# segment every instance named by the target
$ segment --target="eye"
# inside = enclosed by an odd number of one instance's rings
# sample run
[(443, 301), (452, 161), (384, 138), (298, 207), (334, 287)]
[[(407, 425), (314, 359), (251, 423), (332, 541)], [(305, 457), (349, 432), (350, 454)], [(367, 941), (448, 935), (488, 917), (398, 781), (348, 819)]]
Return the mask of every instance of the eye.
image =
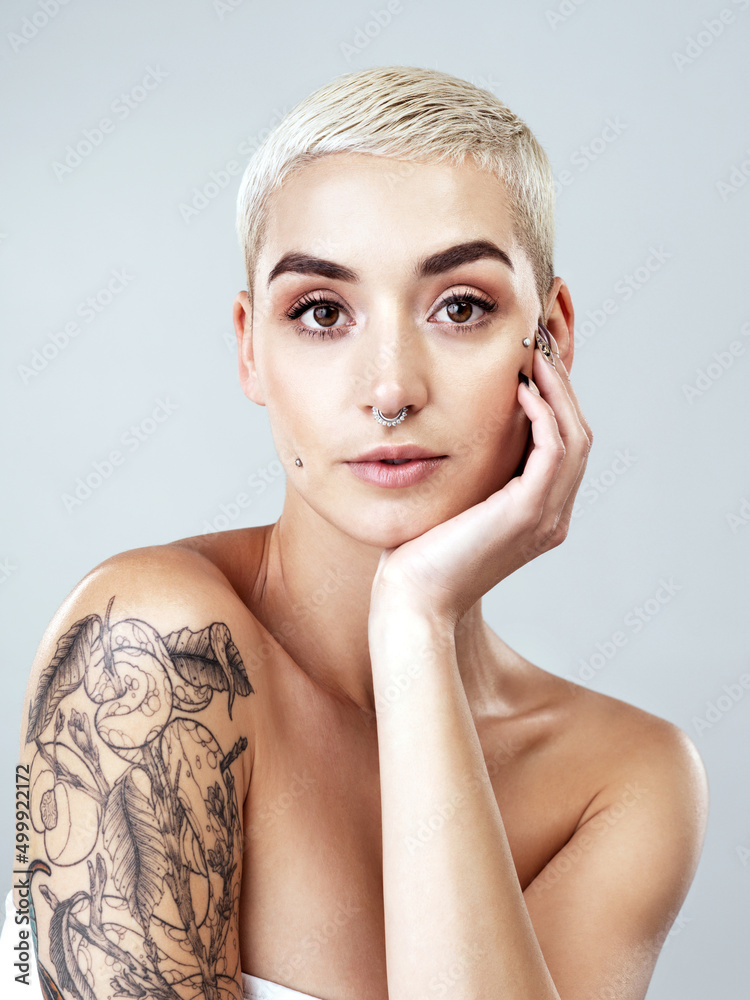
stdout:
[[(302, 318), (304, 322), (296, 324), (295, 329), (298, 334), (319, 338), (336, 338), (349, 324), (335, 322), (343, 314), (348, 315), (344, 307), (326, 293), (313, 292), (305, 294), (286, 314), (287, 318), (294, 320)], [(467, 289), (462, 291), (455, 291), (444, 297), (437, 307), (438, 311), (446, 310), (447, 318), (437, 321), (455, 327), (463, 327), (473, 330), (484, 325), (490, 321), (489, 315), (474, 322), (469, 322), (476, 308), (487, 314), (495, 312), (498, 304), (491, 299), (472, 290)], [(304, 319), (306, 313), (310, 313), (309, 317)]]
[[(302, 335), (325, 338), (333, 338), (341, 334), (335, 332), (344, 329), (346, 325), (335, 325), (340, 314), (345, 313), (343, 306), (323, 293), (308, 293), (299, 300), (286, 314), (289, 319), (294, 320), (303, 316), (309, 312), (310, 316), (309, 320), (295, 326), (296, 332)], [(322, 325), (315, 327), (316, 322)]]
[(468, 289), (463, 291), (452, 292), (441, 301), (438, 307), (438, 311), (446, 309), (448, 320), (439, 320), (453, 326), (463, 326), (473, 329), (484, 325), (491, 319), (488, 315), (471, 324), (469, 321), (476, 306), (481, 309), (487, 314), (492, 314), (497, 308), (497, 303), (483, 295)]

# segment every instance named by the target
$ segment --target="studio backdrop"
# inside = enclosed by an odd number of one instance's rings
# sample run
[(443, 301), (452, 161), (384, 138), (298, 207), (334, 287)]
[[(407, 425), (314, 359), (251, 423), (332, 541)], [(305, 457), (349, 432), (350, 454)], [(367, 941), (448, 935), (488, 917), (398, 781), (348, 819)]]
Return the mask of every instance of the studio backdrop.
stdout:
[(576, 313), (572, 382), (596, 437), (566, 543), (518, 571), (484, 598), (485, 617), (503, 639), (539, 666), (675, 722), (694, 740), (708, 771), (711, 799), (707, 838), (695, 881), (664, 945), (648, 995), (655, 1000), (746, 997), (750, 924), (750, 664), (748, 630), (750, 307), (747, 292), (750, 219), (750, 0), (632, 2), (385, 0), (309, 2), (238, 0), (108, 3), (91, 0), (5, 0), (2, 10), (3, 209), (0, 224), (3, 326), (3, 533), (0, 551), (3, 686), (0, 698), (0, 872), (7, 893), (15, 840), (15, 771), (23, 694), (35, 649), (50, 619), (72, 587), (95, 565), (116, 552), (206, 532), (276, 521), (286, 486), (264, 409), (248, 401), (239, 389), (230, 304), (246, 280), (234, 230), (235, 199), (244, 165), (281, 116), (307, 94), (339, 74), (372, 66), (401, 64), (441, 69), (494, 92), (529, 124), (552, 160), (557, 190), (556, 272), (569, 283)]

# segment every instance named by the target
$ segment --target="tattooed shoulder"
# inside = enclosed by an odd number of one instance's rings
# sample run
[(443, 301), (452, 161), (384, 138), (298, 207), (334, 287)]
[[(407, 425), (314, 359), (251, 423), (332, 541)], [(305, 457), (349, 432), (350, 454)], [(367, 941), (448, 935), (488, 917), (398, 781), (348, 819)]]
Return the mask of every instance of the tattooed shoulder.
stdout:
[(28, 872), (31, 927), (44, 996), (89, 1000), (118, 997), (184, 1000), (200, 995), (215, 1000), (241, 996), (238, 916), (243, 836), (241, 806), (249, 741), (237, 707), (252, 701), (253, 688), (228, 624), (209, 615), (166, 630), (136, 614), (113, 593), (102, 608), (94, 607), (55, 637), (54, 650), (30, 680), (22, 755), (29, 768), (31, 837)]

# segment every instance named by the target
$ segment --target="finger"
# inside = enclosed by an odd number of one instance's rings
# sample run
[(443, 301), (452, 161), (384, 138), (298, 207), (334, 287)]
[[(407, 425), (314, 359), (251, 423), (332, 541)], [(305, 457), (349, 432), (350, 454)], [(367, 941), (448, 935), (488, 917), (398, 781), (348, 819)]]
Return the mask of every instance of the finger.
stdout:
[[(532, 532), (517, 565), (522, 565), (563, 541), (567, 535), (576, 493), (585, 469), (585, 459), (577, 464), (565, 450), (554, 411), (546, 400), (534, 394), (523, 384), (519, 388), (519, 401), (531, 422), (532, 439), (534, 443), (521, 476), (510, 481), (503, 492), (527, 510), (520, 513), (521, 520), (526, 519), (526, 526)], [(545, 447), (549, 451), (556, 438), (559, 442), (557, 453), (560, 458), (556, 468), (551, 467), (551, 462), (536, 465)]]
[[(555, 362), (555, 369), (566, 392), (568, 403), (573, 406), (579, 428), (572, 433), (577, 443), (571, 445), (569, 435), (565, 427), (561, 427), (561, 436), (566, 443), (566, 448), (572, 452), (571, 461), (574, 466), (576, 446), (581, 448), (577, 474), (571, 485), (566, 478), (561, 477), (558, 493), (550, 491), (549, 504), (560, 503), (561, 496), (568, 490), (567, 494), (562, 500), (559, 519), (555, 529), (562, 538), (566, 537), (573, 514), (576, 498), (585, 473), (593, 439), (593, 435), (572, 386), (568, 372), (560, 359), (555, 339), (550, 335)], [(557, 406), (561, 405), (558, 397)], [(586, 437), (580, 438), (581, 432)], [(552, 392), (554, 396), (554, 386)]]
[(549, 493), (554, 483), (564, 457), (565, 451), (553, 410), (539, 393), (520, 382), (517, 397), (531, 424), (531, 443), (521, 476), (510, 480), (504, 491), (509, 499), (521, 506), (525, 517), (533, 511), (537, 511), (537, 518), (541, 518)]
[(578, 418), (588, 437), (590, 444), (593, 439), (591, 429), (582, 411), (577, 395), (574, 390), (569, 374), (559, 354), (559, 348), (554, 337), (550, 333), (550, 339), (553, 353), (555, 357), (555, 367), (561, 377), (576, 410)]
[(579, 418), (578, 411), (568, 388), (560, 372), (543, 357), (540, 351), (536, 353), (534, 374), (538, 381), (540, 390), (554, 412), (558, 425), (560, 435), (566, 449), (565, 460), (547, 500), (553, 510), (561, 513), (567, 504), (572, 507), (575, 496), (575, 490), (582, 477), (591, 445), (591, 440)]
[(559, 521), (559, 524), (566, 534), (569, 528), (577, 495), (587, 467), (588, 455), (581, 464), (579, 473), (575, 481), (563, 506)]
[(566, 446), (580, 444), (582, 437), (589, 438), (582, 421), (582, 412), (568, 375), (561, 361), (555, 358), (555, 366), (546, 360), (540, 351), (536, 351), (533, 361), (533, 375), (540, 392), (554, 410), (560, 429), (561, 436)]
[(593, 437), (581, 410), (580, 404), (571, 384), (569, 375), (563, 369), (562, 362), (556, 361), (554, 368), (538, 350), (538, 357), (534, 359), (534, 375), (541, 393), (553, 409), (564, 445), (577, 469), (580, 462), (584, 460), (590, 450)]

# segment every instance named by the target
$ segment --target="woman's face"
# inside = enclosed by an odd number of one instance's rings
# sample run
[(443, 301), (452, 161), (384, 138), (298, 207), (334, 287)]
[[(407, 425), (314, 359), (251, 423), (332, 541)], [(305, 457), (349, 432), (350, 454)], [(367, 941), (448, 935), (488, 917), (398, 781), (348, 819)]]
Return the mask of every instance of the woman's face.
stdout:
[[(267, 406), (275, 444), (287, 474), (287, 503), (306, 505), (348, 535), (378, 547), (394, 547), (486, 498), (510, 480), (524, 453), (530, 425), (516, 398), (520, 370), (531, 376), (534, 335), (540, 311), (530, 262), (514, 238), (504, 185), (473, 165), (421, 164), (364, 154), (333, 154), (320, 159), (287, 178), (269, 204), (267, 236), (255, 273), (252, 318), (244, 291), (235, 300), (235, 321), (241, 341), (240, 368), (244, 392), (254, 401)], [(361, 480), (347, 464), (380, 445), (414, 445), (442, 458), (430, 476), (415, 485), (389, 488)], [(373, 405), (388, 417), (409, 406), (405, 420), (392, 428), (379, 424), (372, 414)], [(492, 255), (460, 248), (480, 241), (501, 251)]]

